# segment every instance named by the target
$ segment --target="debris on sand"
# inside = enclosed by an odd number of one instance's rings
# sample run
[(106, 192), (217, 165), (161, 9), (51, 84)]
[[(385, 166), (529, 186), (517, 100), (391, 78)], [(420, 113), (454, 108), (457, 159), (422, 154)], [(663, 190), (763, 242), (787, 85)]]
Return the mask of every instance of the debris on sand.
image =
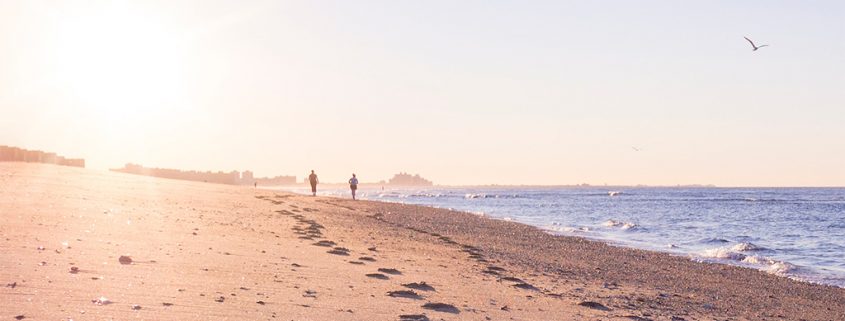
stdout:
[(304, 297), (308, 297), (315, 298), (318, 296), (316, 296), (317, 292), (313, 290), (307, 289), (302, 296)]
[(80, 271), (78, 267), (74, 266), (70, 268), (69, 273), (73, 274), (77, 274)]
[(375, 247), (369, 247), (368, 250), (370, 251), (377, 252), (377, 248)]
[(6, 284), (6, 287), (13, 288), (15, 288), (17, 286), (17, 282), (14, 282)]
[(21, 320), (25, 318), (25, 316), (23, 315), (18, 315), (14, 317), (17, 320)]
[(456, 307), (452, 305), (443, 303), (427, 303), (423, 305), (422, 304), (422, 308), (436, 311), (456, 314), (460, 313), (460, 310)]
[(139, 305), (132, 305), (132, 310), (141, 310), (142, 307)]
[(113, 302), (103, 296), (100, 297), (92, 300), (92, 304), (93, 303), (96, 305), (107, 305), (112, 303)]
[(264, 305), (267, 304), (263, 301), (260, 301), (260, 300), (256, 302), (256, 303), (260, 305)]
[(219, 296), (219, 297), (215, 299), (215, 301), (221, 303), (225, 301), (225, 297), (221, 296)]
[(125, 265), (132, 264), (133, 261), (131, 257), (127, 256), (120, 256), (118, 261), (119, 261), (120, 264)]
[(166, 307), (172, 306), (173, 304), (174, 303), (163, 302), (162, 305)]
[(609, 311), (610, 309), (602, 304), (597, 302), (591, 301), (583, 301), (578, 303), (579, 306), (582, 306), (603, 311)]

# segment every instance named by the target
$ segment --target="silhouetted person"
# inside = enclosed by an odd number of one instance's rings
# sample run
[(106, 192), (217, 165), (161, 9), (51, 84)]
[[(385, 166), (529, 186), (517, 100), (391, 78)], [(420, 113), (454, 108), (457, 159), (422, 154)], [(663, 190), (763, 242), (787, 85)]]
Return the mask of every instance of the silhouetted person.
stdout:
[(310, 175), (309, 176), (309, 180), (311, 187), (312, 192), (312, 196), (316, 196), (316, 187), (318, 183), (318, 178), (314, 171), (315, 170), (312, 170)]
[(349, 182), (353, 200), (357, 199), (356, 198), (356, 192), (358, 183), (358, 179), (357, 179), (355, 174), (353, 172), (352, 177), (353, 178), (350, 178), (348, 182)]

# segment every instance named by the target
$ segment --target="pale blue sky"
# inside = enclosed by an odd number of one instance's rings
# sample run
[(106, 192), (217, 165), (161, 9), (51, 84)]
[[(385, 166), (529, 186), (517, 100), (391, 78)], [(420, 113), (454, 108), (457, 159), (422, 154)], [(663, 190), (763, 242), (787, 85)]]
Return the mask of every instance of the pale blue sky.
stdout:
[[(789, 186), (845, 185), (845, 93), (845, 4), (834, 1), (416, 1), (305, 1), (281, 3), (236, 1), (84, 2), (0, 1), (0, 143), (48, 150), (87, 158), (94, 168), (118, 167), (129, 161), (154, 166), (215, 170), (252, 169), (260, 175), (304, 174), (313, 167), (325, 181), (343, 181), (354, 170), (366, 181), (384, 179), (399, 171), (410, 171), (444, 184), (569, 184), (573, 183), (766, 185)], [(743, 35), (771, 46), (753, 52)]]

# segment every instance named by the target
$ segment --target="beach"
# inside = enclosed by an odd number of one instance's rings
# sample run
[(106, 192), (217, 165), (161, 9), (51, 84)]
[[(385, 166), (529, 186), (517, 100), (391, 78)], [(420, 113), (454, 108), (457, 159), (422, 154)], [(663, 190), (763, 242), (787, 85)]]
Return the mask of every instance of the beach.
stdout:
[(577, 237), (554, 236), (535, 227), (471, 214), (422, 206), (302, 195), (237, 186), (190, 182), (44, 164), (0, 163), (0, 320), (100, 320), (105, 319), (172, 320), (730, 320), (845, 320), (845, 289), (796, 281), (747, 268), (698, 262), (680, 256), (614, 246)]

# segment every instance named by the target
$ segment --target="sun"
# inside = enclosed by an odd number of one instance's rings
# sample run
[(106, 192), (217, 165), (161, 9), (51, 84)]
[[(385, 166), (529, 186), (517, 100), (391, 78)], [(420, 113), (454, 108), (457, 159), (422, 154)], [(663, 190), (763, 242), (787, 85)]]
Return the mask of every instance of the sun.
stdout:
[(128, 7), (124, 3), (98, 8), (85, 8), (63, 13), (57, 22), (54, 57), (56, 81), (73, 101), (73, 105), (97, 120), (112, 123), (126, 123), (160, 113), (183, 100), (184, 84), (185, 43), (178, 32), (170, 29), (150, 12)]

